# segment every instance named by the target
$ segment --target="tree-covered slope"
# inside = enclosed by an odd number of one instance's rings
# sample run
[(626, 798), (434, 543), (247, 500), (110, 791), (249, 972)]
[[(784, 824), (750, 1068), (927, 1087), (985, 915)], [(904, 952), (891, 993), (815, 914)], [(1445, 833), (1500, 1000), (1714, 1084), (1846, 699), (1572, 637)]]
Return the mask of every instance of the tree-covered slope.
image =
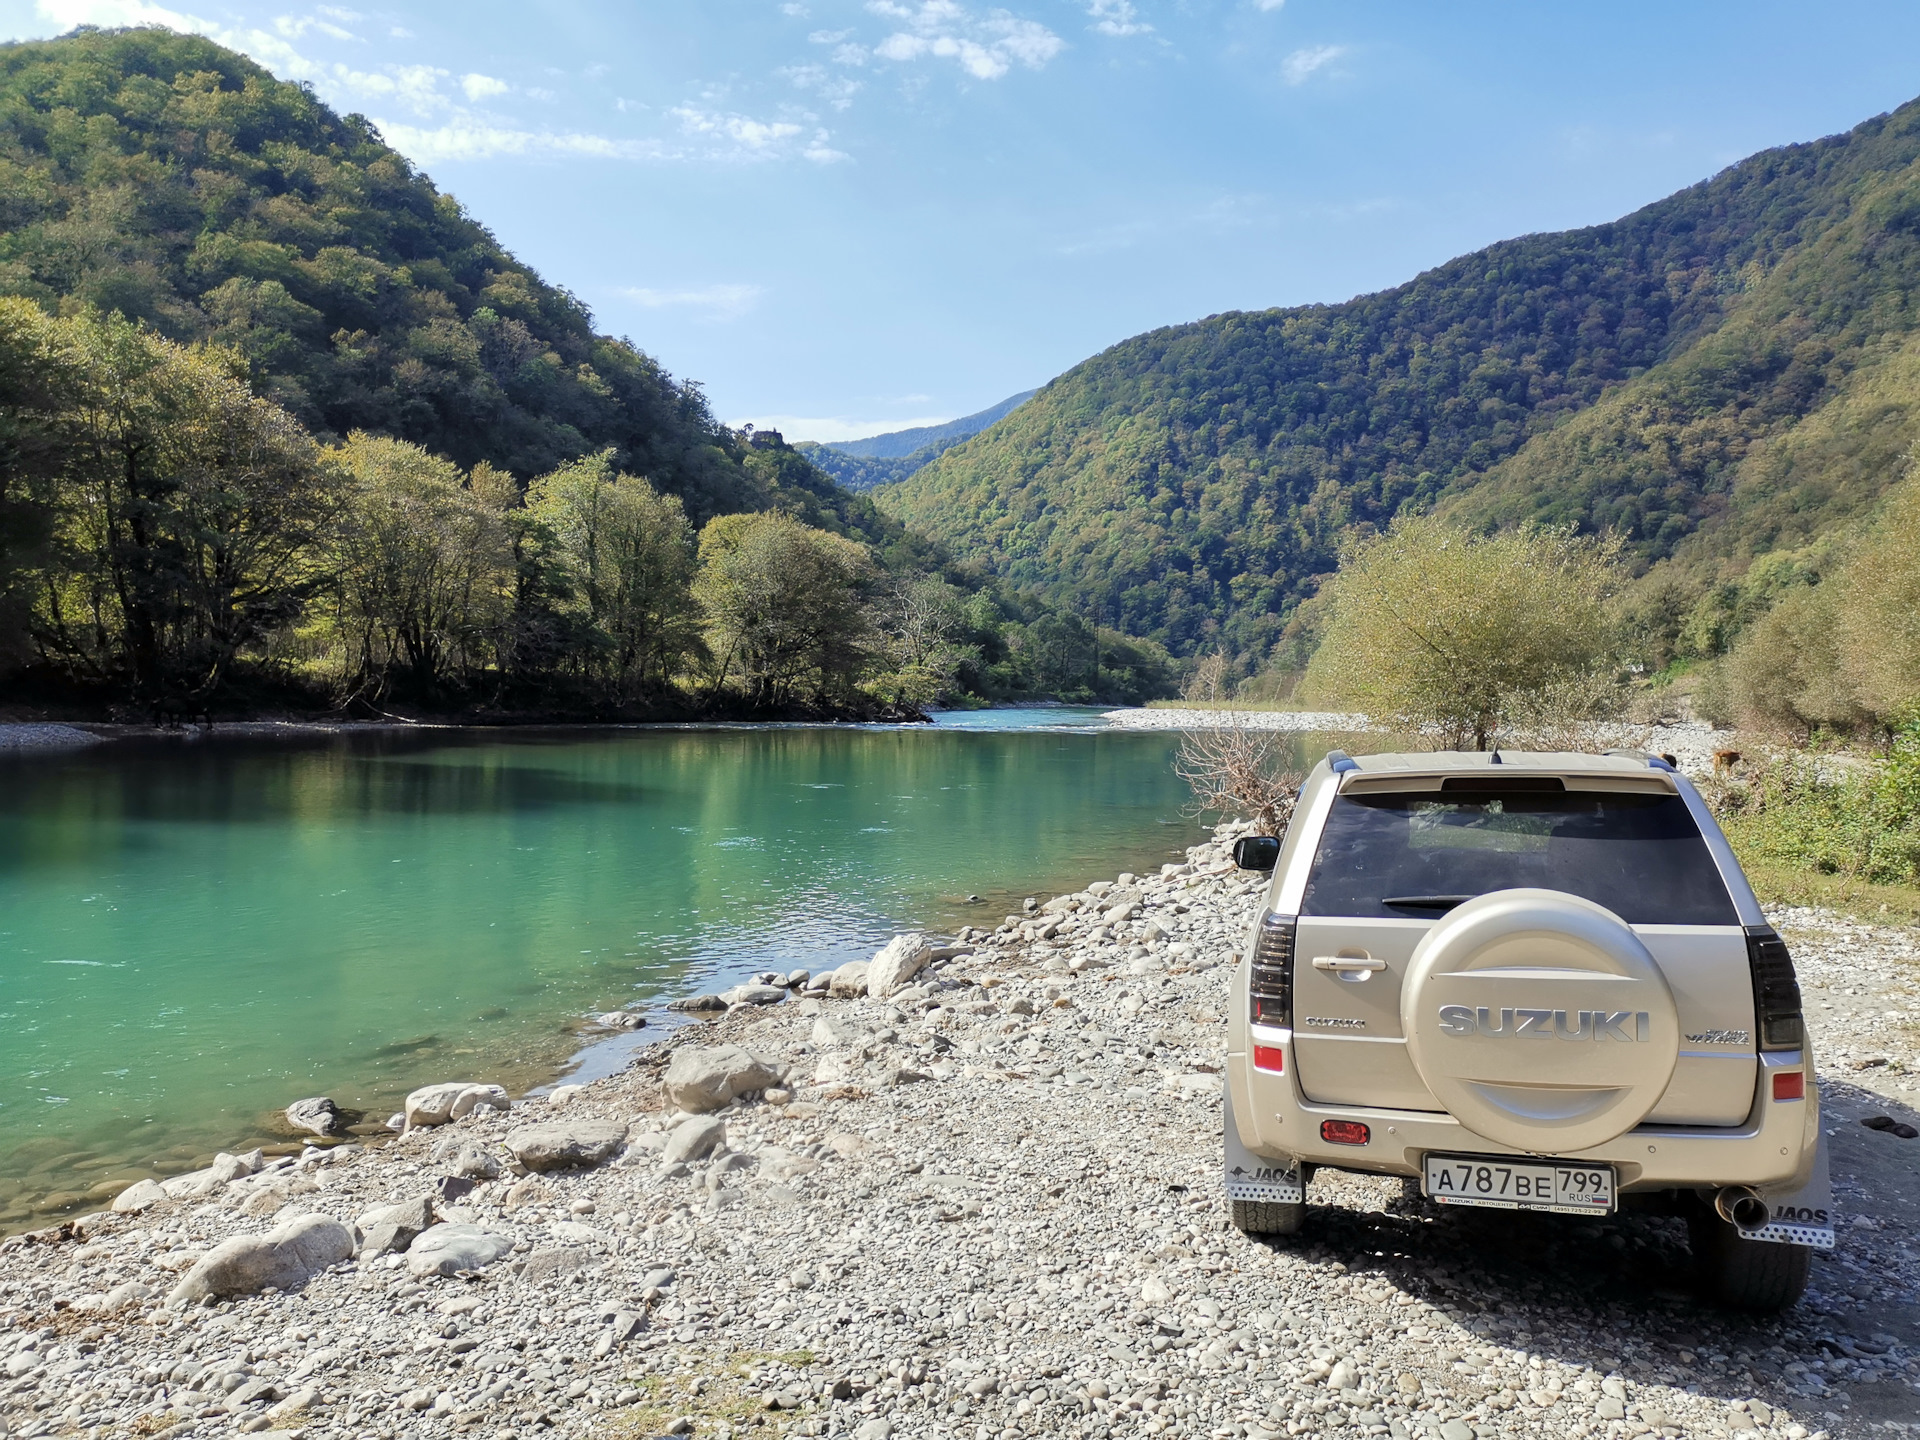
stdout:
[(679, 383), (632, 345), (595, 332), (588, 309), (521, 263), (357, 116), (338, 117), (303, 87), (279, 81), (246, 58), (200, 38), (149, 29), (81, 32), (54, 41), (0, 46), (0, 289), (59, 308), (94, 306), (145, 321), (174, 341), (217, 341), (247, 358), (255, 391), (279, 403), (323, 440), (364, 429), (413, 441), (466, 467), (486, 459), (524, 479), (584, 453), (613, 446), (620, 465), (683, 497), (694, 518), (764, 504), (737, 437), (713, 420), (697, 388)]
[(894, 514), (1003, 572), (1184, 652), (1222, 642), (1253, 660), (1270, 651), (1292, 606), (1333, 566), (1340, 538), (1353, 524), (1381, 523), (1405, 507), (1441, 506), (1490, 524), (1531, 516), (1622, 533), (1642, 566), (1676, 554), (1702, 574), (1717, 545), (1731, 562), (1836, 521), (1880, 494), (1917, 431), (1912, 289), (1920, 277), (1920, 105), (1910, 105), (1840, 136), (1763, 153), (1613, 224), (1508, 241), (1443, 265), (1396, 289), (1338, 304), (1223, 315), (1134, 337), (1065, 373), (1014, 414), (876, 498)]

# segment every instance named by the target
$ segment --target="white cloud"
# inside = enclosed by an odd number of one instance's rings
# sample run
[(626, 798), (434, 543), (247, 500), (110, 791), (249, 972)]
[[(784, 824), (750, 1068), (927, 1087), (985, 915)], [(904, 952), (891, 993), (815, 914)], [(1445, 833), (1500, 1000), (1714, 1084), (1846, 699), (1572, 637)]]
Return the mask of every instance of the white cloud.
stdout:
[(469, 73), (461, 78), (461, 86), (468, 99), (475, 102), (509, 93), (511, 87), (504, 81), (480, 73)]
[(781, 13), (791, 18), (807, 18), (811, 13), (804, 4), (794, 3), (783, 3), (780, 7)]
[(694, 106), (680, 106), (670, 112), (679, 120), (684, 131), (691, 135), (731, 143), (742, 155), (755, 157), (769, 153), (780, 143), (802, 133), (802, 125), (788, 121), (763, 121), (739, 114), (707, 111)]
[(1111, 36), (1122, 37), (1151, 33), (1155, 27), (1138, 18), (1138, 14), (1131, 0), (1090, 0), (1087, 13), (1096, 22), (1093, 27), (1097, 32)]
[(740, 318), (753, 310), (764, 291), (759, 285), (732, 283), (678, 289), (660, 289), (628, 286), (619, 292), (646, 309), (685, 309), (704, 313), (707, 319), (728, 321)]
[(1297, 86), (1302, 84), (1329, 64), (1347, 54), (1349, 47), (1337, 45), (1322, 45), (1299, 49), (1288, 55), (1282, 63), (1281, 73), (1287, 84)]
[(651, 141), (629, 141), (582, 133), (533, 131), (490, 123), (477, 117), (462, 116), (435, 127), (426, 128), (374, 118), (386, 141), (419, 165), (441, 160), (473, 161), (500, 157), (634, 159), (668, 159), (680, 157), (670, 148)]
[(1255, 0), (1256, 8), (1263, 13), (1277, 11), (1283, 8), (1287, 0)]
[(908, 63), (925, 56), (952, 59), (976, 79), (991, 80), (1005, 76), (1015, 63), (1038, 70), (1065, 48), (1065, 41), (1044, 26), (997, 8), (980, 17), (953, 0), (922, 0), (916, 5), (893, 0), (868, 0), (868, 11), (903, 25), (872, 49), (874, 54), (897, 63)]
[(954, 418), (950, 415), (913, 417), (884, 420), (863, 420), (844, 417), (809, 417), (775, 414), (749, 417), (727, 422), (737, 429), (750, 423), (757, 429), (778, 430), (788, 442), (807, 440), (828, 443), (851, 441), (898, 430), (945, 424)]
[(854, 78), (835, 75), (823, 66), (814, 63), (787, 67), (780, 72), (798, 89), (814, 91), (835, 110), (845, 110), (851, 105), (853, 96), (862, 88), (862, 83)]

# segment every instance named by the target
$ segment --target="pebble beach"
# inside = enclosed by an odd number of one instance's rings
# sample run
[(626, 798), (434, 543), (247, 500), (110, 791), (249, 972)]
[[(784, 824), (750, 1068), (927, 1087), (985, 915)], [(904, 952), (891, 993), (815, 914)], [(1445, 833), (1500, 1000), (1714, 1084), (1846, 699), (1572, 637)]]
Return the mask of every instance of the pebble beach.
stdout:
[(904, 937), (872, 962), (823, 977), (771, 976), (703, 1004), (611, 1078), (518, 1100), (473, 1074), (420, 1093), (412, 1129), (383, 1143), (316, 1143), (298, 1156), (227, 1155), (194, 1174), (138, 1185), (111, 1209), (0, 1243), (0, 1427), (8, 1436), (488, 1436), (847, 1436), (862, 1440), (1177, 1437), (1781, 1437), (1901, 1435), (1920, 1429), (1920, 1147), (1858, 1120), (1914, 1117), (1915, 937), (1811, 911), (1778, 916), (1800, 960), (1823, 1076), (1843, 1234), (1799, 1308), (1764, 1321), (1708, 1309), (1692, 1294), (1682, 1225), (1636, 1214), (1595, 1221), (1435, 1208), (1397, 1180), (1319, 1171), (1306, 1233), (1287, 1241), (1252, 1241), (1229, 1226), (1219, 1180), (1225, 980), (1264, 883), (1230, 868), (1227, 828), (1159, 874), (1108, 879), (957, 937)]

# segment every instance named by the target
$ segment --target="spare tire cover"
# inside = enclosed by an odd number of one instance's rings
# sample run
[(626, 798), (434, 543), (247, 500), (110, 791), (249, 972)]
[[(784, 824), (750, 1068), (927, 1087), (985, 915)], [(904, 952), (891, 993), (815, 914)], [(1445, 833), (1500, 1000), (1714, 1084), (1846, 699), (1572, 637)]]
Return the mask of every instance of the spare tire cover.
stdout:
[(1657, 962), (1624, 920), (1599, 904), (1563, 892), (1528, 888), (1490, 892), (1463, 903), (1435, 924), (1414, 951), (1401, 993), (1402, 1019), (1410, 1057), (1433, 1096), (1466, 1127), (1491, 1140), (1537, 1154), (1574, 1152), (1612, 1140), (1640, 1122), (1664, 1094), (1677, 1063), (1679, 1040), (1675, 1002)]

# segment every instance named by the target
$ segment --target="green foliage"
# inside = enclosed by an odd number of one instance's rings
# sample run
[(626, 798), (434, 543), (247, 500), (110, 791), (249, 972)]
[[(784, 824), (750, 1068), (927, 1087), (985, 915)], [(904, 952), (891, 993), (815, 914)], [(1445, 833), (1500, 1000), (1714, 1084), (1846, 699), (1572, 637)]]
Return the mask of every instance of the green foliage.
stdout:
[(1795, 753), (1751, 760), (1744, 775), (1707, 790), (1725, 830), (1742, 855), (1816, 873), (1881, 884), (1912, 886), (1920, 884), (1920, 722), (1910, 719), (1898, 729), (1885, 760), (1867, 765), (1815, 754)]
[(1920, 702), (1920, 472), (1895, 485), (1872, 522), (1848, 543), (1833, 542), (1807, 557), (1764, 556), (1749, 569), (1744, 592), (1764, 594), (1770, 587), (1780, 598), (1745, 630), (1721, 666), (1730, 719), (1808, 734), (1820, 729), (1855, 731), (1889, 727)]
[(81, 32), (58, 40), (0, 46), (0, 289), (64, 310), (115, 310), (178, 342), (215, 341), (244, 357), (254, 386), (324, 441), (358, 430), (408, 440), (467, 469), (485, 460), (524, 480), (584, 454), (611, 447), (619, 464), (682, 499), (694, 520), (758, 504), (737, 437), (713, 420), (697, 387), (679, 384), (630, 344), (594, 333), (587, 308), (508, 255), (488, 232), (387, 145), (361, 116), (338, 117), (301, 86), (280, 82), (245, 58), (198, 37), (148, 30)]
[(844, 697), (865, 667), (869, 620), (864, 598), (875, 578), (869, 552), (857, 543), (805, 525), (781, 513), (727, 515), (709, 523), (701, 532), (694, 592), (706, 615), (716, 688), (737, 674), (753, 706), (776, 710), (800, 698), (820, 703)]
[(212, 355), (185, 351), (121, 319), (58, 321), (17, 299), (0, 299), (0, 370), (11, 378), (4, 413), (17, 448), (27, 451), (24, 478), (7, 477), (7, 507), (32, 518), (15, 531), (36, 536), (39, 544), (10, 547), (11, 573), (0, 573), (0, 590), (28, 609), (22, 632), (36, 650), (76, 673), (117, 686), (140, 703), (165, 709), (192, 702), (216, 690), (236, 656), (288, 621), (316, 586), (311, 552), (337, 510), (336, 491), (311, 439), (279, 408), (257, 399)]
[(1315, 695), (1350, 704), (1400, 730), (1437, 733), (1445, 747), (1485, 750), (1501, 732), (1589, 718), (1609, 672), (1614, 639), (1606, 603), (1621, 581), (1616, 563), (1617, 544), (1582, 540), (1561, 532), (1525, 527), (1483, 537), (1430, 517), (1402, 518), (1385, 534), (1351, 543), (1338, 572), (1320, 591), (1324, 629), (1305, 682)]
[(552, 573), (570, 611), (587, 627), (588, 643), (577, 647), (588, 671), (608, 677), (623, 699), (664, 688), (698, 646), (699, 614), (690, 589), (694, 571), (694, 535), (678, 497), (661, 495), (636, 476), (614, 474), (609, 451), (564, 466), (535, 482), (526, 495), (527, 518), (553, 563)]
[[(1002, 661), (1049, 612), (1033, 597), (1015, 598), (833, 480), (773, 434), (740, 435), (714, 422), (696, 385), (678, 383), (632, 345), (594, 333), (586, 308), (520, 263), (355, 115), (344, 118), (230, 50), (163, 30), (81, 31), (56, 41), (0, 47), (0, 673), (158, 712), (210, 705), (238, 668), (352, 701), (593, 711), (630, 702), (688, 708), (676, 684), (705, 657), (703, 626), (726, 640), (717, 675), (741, 678), (755, 707), (796, 699), (871, 709), (855, 687), (902, 700), (1027, 693), (1052, 672)], [(964, 596), (962, 633), (894, 656), (875, 646), (868, 592), (925, 584)], [(772, 631), (747, 624), (719, 575), (748, 556), (787, 561)], [(710, 531), (707, 615), (693, 597), (695, 526)], [(773, 631), (818, 626), (796, 650)]]
[(1350, 527), (1383, 527), (1405, 510), (1435, 507), (1476, 529), (1529, 521), (1618, 536), (1636, 568), (1655, 566), (1639, 616), (1649, 650), (1687, 653), (1681, 634), (1702, 599), (1759, 553), (1796, 550), (1877, 502), (1920, 432), (1920, 339), (1914, 322), (1920, 107), (1912, 104), (1841, 136), (1764, 153), (1616, 223), (1505, 242), (1446, 264), (1398, 288), (1341, 304), (1223, 315), (1135, 337), (1075, 367), (994, 428), (877, 495), (888, 510), (997, 572), (1186, 655), (1222, 646), (1245, 663), (1300, 659), (1282, 640), (1290, 617), (1335, 562)]

